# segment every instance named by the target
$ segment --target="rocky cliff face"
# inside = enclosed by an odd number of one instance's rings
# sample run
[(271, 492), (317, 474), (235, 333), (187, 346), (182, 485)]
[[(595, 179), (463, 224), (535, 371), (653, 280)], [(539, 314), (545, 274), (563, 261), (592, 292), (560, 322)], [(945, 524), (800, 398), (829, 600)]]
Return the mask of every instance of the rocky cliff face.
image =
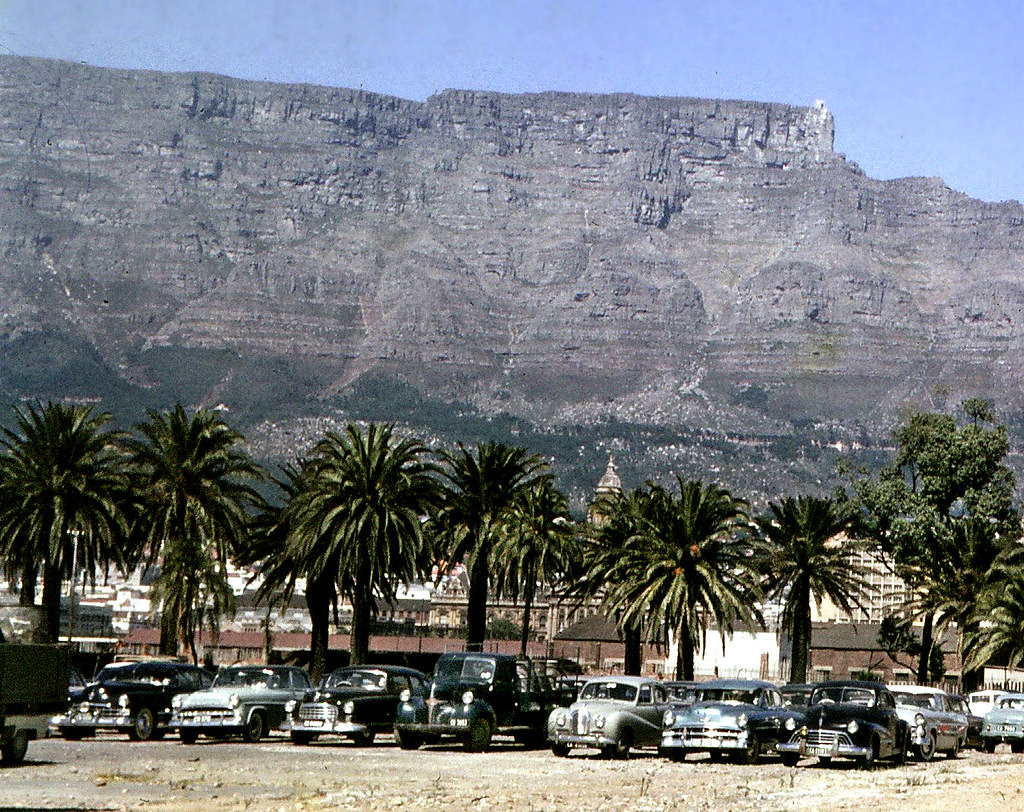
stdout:
[[(156, 362), (170, 353), (216, 353), (260, 363), (271, 389), (276, 362), (292, 369), (284, 395), (335, 397), (369, 374), (402, 378), (429, 395), (509, 412), (549, 426), (608, 416), (635, 423), (709, 425), (726, 432), (778, 432), (781, 418), (883, 427), (902, 406), (934, 408), (977, 394), (1016, 409), (1024, 366), (1024, 207), (971, 200), (934, 179), (872, 180), (833, 149), (833, 120), (827, 109), (752, 102), (551, 93), (516, 95), (448, 90), (421, 103), (352, 90), (254, 83), (207, 75), (130, 72), (0, 56), (0, 340), (13, 348), (50, 335), (39, 359), (72, 344), (128, 387), (230, 404), (232, 370), (221, 367), (216, 386), (199, 386), (197, 373)], [(19, 395), (56, 396), (60, 382), (25, 383), (15, 370), (0, 368), (0, 389)]]

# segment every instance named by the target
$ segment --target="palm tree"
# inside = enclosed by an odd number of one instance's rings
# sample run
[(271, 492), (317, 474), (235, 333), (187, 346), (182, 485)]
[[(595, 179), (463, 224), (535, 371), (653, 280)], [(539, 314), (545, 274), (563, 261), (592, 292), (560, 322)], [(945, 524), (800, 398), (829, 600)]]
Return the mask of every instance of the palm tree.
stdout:
[(437, 531), (447, 535), (450, 540), (449, 557), (451, 561), (464, 561), (469, 572), (467, 650), (481, 650), (486, 636), (487, 606), (491, 549), (500, 537), (510, 511), (519, 495), (546, 465), (542, 460), (524, 449), (495, 442), (487, 442), (478, 446), (475, 455), (460, 443), (457, 452), (444, 452), (442, 475), (446, 481), (437, 517)]
[(576, 533), (569, 516), (568, 502), (564, 494), (555, 488), (550, 476), (541, 476), (520, 492), (509, 517), (506, 531), (499, 538), (493, 550), (494, 558), (500, 564), (494, 580), (497, 593), (518, 601), (521, 595), (524, 603), (521, 643), (521, 655), (526, 656), (530, 627), (530, 616), (538, 582), (551, 583), (565, 575), (576, 556)]
[(648, 617), (646, 628), (649, 641), (663, 626), (674, 633), (678, 643), (677, 678), (693, 680), (695, 654), (711, 620), (715, 622), (724, 641), (739, 619), (751, 625), (762, 621), (754, 606), (757, 593), (751, 571), (752, 547), (745, 531), (748, 525), (746, 503), (719, 486), (676, 477), (680, 492), (678, 500), (660, 486), (649, 485), (643, 519), (622, 549), (616, 576), (608, 591), (609, 606), (622, 609), (624, 622)]
[(34, 584), (40, 567), (43, 573), (43, 599), (48, 637), (55, 642), (59, 634), (61, 585), (64, 577), (74, 579), (80, 566), (94, 581), (96, 574), (112, 565), (125, 569), (128, 522), (125, 511), (127, 496), (121, 435), (105, 428), (112, 417), (106, 413), (95, 414), (91, 406), (71, 406), (49, 403), (16, 410), (16, 429), (3, 429), (0, 458), (0, 553), (8, 573), (20, 570), (23, 602), (34, 602)]
[(429, 450), (418, 439), (394, 437), (394, 426), (371, 424), (363, 431), (351, 423), (343, 435), (328, 433), (303, 464), (294, 494), (284, 511), (289, 553), (313, 586), (319, 608), (334, 585), (351, 600), (353, 611), (350, 652), (352, 663), (364, 663), (368, 654), (370, 622), (377, 610), (376, 598), (393, 601), (398, 585), (419, 579), (432, 563), (432, 555), (421, 528), (423, 520), (434, 503), (437, 490), (434, 465), (424, 459)]
[(769, 598), (781, 598), (784, 602), (782, 622), (792, 641), (791, 683), (806, 682), (811, 640), (811, 598), (818, 603), (826, 596), (849, 613), (867, 587), (860, 570), (851, 560), (857, 549), (850, 542), (841, 542), (836, 539), (851, 527), (853, 516), (848, 507), (830, 498), (800, 496), (795, 499), (791, 497), (769, 505), (769, 513), (756, 519), (765, 545), (761, 549), (760, 559), (765, 571), (765, 591)]
[(132, 455), (132, 471), (142, 507), (139, 538), (152, 563), (163, 560), (153, 596), (161, 603), (161, 652), (175, 655), (180, 644), (186, 645), (194, 662), (199, 662), (195, 639), (205, 622), (214, 633), (219, 628), (219, 616), (233, 612), (233, 594), (226, 580), (228, 558), (245, 547), (250, 510), (262, 501), (252, 485), (263, 478), (262, 471), (242, 448), (243, 438), (212, 411), (199, 409), (190, 417), (180, 404), (165, 412), (148, 411), (148, 421), (136, 425), (139, 435), (127, 443)]
[(1024, 568), (1005, 562), (1001, 562), (994, 567), (989, 579), (982, 591), (975, 610), (965, 625), (963, 636), (963, 646), (966, 669), (980, 668), (993, 662), (1001, 662), (1008, 668), (1015, 668), (1024, 663)]

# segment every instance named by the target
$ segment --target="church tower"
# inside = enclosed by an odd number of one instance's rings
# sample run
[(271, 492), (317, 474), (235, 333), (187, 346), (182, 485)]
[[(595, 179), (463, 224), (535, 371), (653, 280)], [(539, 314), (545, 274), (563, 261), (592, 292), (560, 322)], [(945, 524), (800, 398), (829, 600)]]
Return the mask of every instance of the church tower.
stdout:
[(595, 490), (594, 498), (588, 507), (587, 516), (588, 522), (595, 526), (601, 526), (604, 522), (606, 517), (601, 513), (601, 506), (604, 501), (618, 498), (622, 493), (621, 481), (617, 473), (613, 455), (610, 455), (606, 470), (600, 479)]

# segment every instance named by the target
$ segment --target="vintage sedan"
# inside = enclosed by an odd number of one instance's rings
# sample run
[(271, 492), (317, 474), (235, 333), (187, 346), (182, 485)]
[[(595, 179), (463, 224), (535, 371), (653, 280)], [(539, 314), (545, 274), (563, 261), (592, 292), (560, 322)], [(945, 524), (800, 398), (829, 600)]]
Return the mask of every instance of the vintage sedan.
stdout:
[(390, 733), (394, 728), (397, 707), (404, 692), (408, 691), (410, 696), (424, 698), (426, 691), (427, 675), (413, 669), (388, 665), (368, 665), (339, 668), (325, 677), (315, 691), (310, 690), (298, 701), (289, 703), (285, 727), (294, 743), (301, 745), (308, 744), (322, 736), (340, 736), (351, 740), (358, 745), (370, 745), (378, 733)]
[(553, 754), (566, 757), (572, 748), (597, 748), (607, 757), (625, 759), (633, 747), (656, 747), (661, 739), (661, 720), (670, 703), (663, 684), (656, 680), (638, 677), (618, 676), (592, 679), (584, 684), (577, 700), (568, 707), (557, 708), (550, 713), (547, 722), (547, 734)]
[(290, 666), (233, 666), (220, 668), (211, 688), (173, 698), (171, 726), (177, 729), (183, 744), (194, 744), (200, 735), (218, 738), (239, 735), (247, 742), (257, 742), (270, 731), (280, 729), (286, 715), (285, 710), (286, 703), (302, 697), (311, 686), (309, 678), (304, 670)]
[(783, 726), (785, 718), (792, 715), (777, 687), (769, 682), (749, 680), (716, 680), (699, 685), (696, 690), (696, 702), (688, 708), (670, 708), (663, 716), (661, 741), (659, 752), (674, 761), (683, 761), (688, 753), (707, 752), (714, 761), (729, 753), (742, 763), (755, 764), (764, 752), (774, 754), (776, 742), (789, 736)]
[(791, 734), (789, 740), (779, 742), (777, 748), (785, 764), (794, 767), (803, 756), (815, 756), (824, 764), (835, 758), (857, 759), (864, 768), (870, 769), (878, 759), (889, 759), (900, 764), (905, 761), (909, 738), (908, 724), (898, 716), (894, 697), (884, 685), (872, 681), (824, 681), (815, 688), (807, 708), (787, 715), (783, 726)]
[(1002, 742), (1009, 743), (1013, 753), (1024, 753), (1024, 693), (1004, 693), (996, 700), (993, 708), (985, 715), (982, 733), (982, 745), (984, 750), (990, 753), (994, 752), (997, 745)]
[(981, 736), (985, 719), (974, 712), (965, 696), (951, 693), (949, 697), (953, 706), (958, 712), (963, 714), (967, 720), (967, 734), (964, 746), (966, 748), (980, 749), (983, 745)]
[(132, 740), (141, 741), (160, 738), (170, 729), (172, 702), (175, 696), (205, 688), (211, 684), (213, 677), (203, 669), (189, 664), (166, 661), (113, 662), (100, 671), (95, 682), (88, 686), (81, 702), (70, 706), (67, 713), (54, 719), (53, 723), (65, 739), (74, 740), (94, 736), (98, 729), (109, 729), (126, 732)]
[(897, 703), (897, 712), (908, 725), (910, 733), (910, 751), (918, 761), (931, 761), (939, 751), (951, 758), (955, 758), (966, 742), (968, 721), (967, 716), (958, 710), (946, 692), (935, 688), (920, 686), (888, 686)]

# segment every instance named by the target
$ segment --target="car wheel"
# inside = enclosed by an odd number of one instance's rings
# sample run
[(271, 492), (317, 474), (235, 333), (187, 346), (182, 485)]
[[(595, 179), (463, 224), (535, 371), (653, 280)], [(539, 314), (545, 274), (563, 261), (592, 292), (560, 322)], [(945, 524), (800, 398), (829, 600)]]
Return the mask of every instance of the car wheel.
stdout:
[(570, 753), (570, 749), (568, 745), (555, 743), (551, 745), (551, 750), (554, 755), (558, 757), (568, 757)]
[(316, 735), (308, 732), (296, 732), (294, 731), (290, 733), (290, 738), (293, 743), (297, 745), (307, 745), (316, 739)]
[(404, 750), (414, 750), (419, 748), (423, 742), (420, 736), (414, 733), (409, 732), (396, 728), (394, 734), (399, 747)]
[(783, 753), (780, 755), (782, 764), (788, 767), (796, 767), (800, 760), (800, 755), (797, 753)]
[(905, 766), (907, 759), (907, 754), (909, 738), (909, 728), (901, 734), (898, 729), (895, 741), (895, 750), (893, 754), (893, 761), (896, 766)]
[(1011, 751), (1016, 754), (1024, 753), (1024, 741), (1014, 741), (1010, 743)]
[(951, 760), (958, 758), (961, 747), (961, 743), (958, 737), (955, 742), (953, 747), (945, 753), (946, 757)]
[(19, 764), (24, 760), (28, 746), (28, 735), (26, 731), (20, 730), (15, 733), (9, 741), (0, 748), (0, 755), (2, 755), (3, 762), (8, 765)]
[(741, 751), (737, 751), (737, 762), (750, 765), (758, 763), (761, 753), (761, 746), (759, 741), (755, 735), (748, 735), (747, 746)]
[(265, 732), (265, 720), (263, 714), (258, 711), (254, 711), (250, 715), (248, 720), (242, 731), (243, 740), (248, 743), (254, 743), (259, 741), (263, 736)]
[(465, 750), (471, 752), (484, 752), (489, 748), (492, 734), (491, 726), (488, 720), (479, 716), (471, 724), (464, 745)]
[(375, 736), (375, 731), (363, 731), (353, 735), (352, 739), (355, 745), (360, 747), (369, 746), (373, 744)]
[(879, 742), (877, 737), (873, 736), (867, 754), (863, 756), (860, 762), (860, 767), (865, 770), (871, 770), (875, 764), (879, 754)]
[(982, 747), (983, 750), (988, 753), (994, 753), (997, 745), (997, 742), (993, 739), (987, 739), (983, 740)]
[(685, 761), (686, 757), (686, 751), (681, 748), (672, 748), (667, 753), (669, 760), (674, 763), (681, 763)]
[(934, 732), (928, 732), (924, 741), (920, 744), (914, 747), (915, 758), (920, 761), (929, 762), (934, 758), (936, 750), (936, 742)]
[(819, 756), (818, 761), (819, 765), (824, 766), (830, 766), (832, 762), (832, 756)]
[(62, 738), (69, 741), (79, 741), (88, 735), (87, 729), (83, 728), (61, 728), (60, 731)]
[(131, 728), (129, 730), (129, 738), (135, 741), (147, 741), (152, 740), (156, 726), (153, 712), (148, 708), (143, 707), (133, 717)]
[(179, 736), (180, 740), (183, 744), (190, 745), (195, 744), (198, 739), (198, 732), (193, 729), (183, 728), (179, 730)]
[(627, 760), (629, 757), (629, 753), (633, 743), (633, 736), (632, 731), (627, 729), (622, 732), (618, 737), (615, 743), (608, 748), (609, 754), (613, 759), (620, 760)]

